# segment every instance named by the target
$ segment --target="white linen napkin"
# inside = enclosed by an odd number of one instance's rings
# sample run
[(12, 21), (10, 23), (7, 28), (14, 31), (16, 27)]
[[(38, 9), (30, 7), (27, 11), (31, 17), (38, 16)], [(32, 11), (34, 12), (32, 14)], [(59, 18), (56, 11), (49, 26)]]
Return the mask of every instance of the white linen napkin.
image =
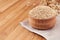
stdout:
[(30, 31), (42, 36), (48, 40), (60, 40), (60, 15), (59, 17), (58, 15), (57, 20), (55, 27), (49, 30), (38, 30), (33, 28), (28, 24), (28, 20), (25, 20), (19, 23), (23, 26), (21, 27), (23, 27)]

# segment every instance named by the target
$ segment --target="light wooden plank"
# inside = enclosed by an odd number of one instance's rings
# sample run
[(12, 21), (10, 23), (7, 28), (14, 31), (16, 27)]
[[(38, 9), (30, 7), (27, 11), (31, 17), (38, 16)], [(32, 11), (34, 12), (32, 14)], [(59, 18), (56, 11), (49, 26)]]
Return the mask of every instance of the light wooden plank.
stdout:
[[(16, 28), (19, 23), (19, 21), (23, 20), (25, 17), (24, 16), (20, 16), (22, 17), (18, 18), (11, 23), (4, 29), (0, 32), (0, 36), (2, 36), (0, 38), (4, 39), (5, 38), (12, 32), (13, 32), (15, 28)], [(22, 18), (22, 19), (19, 18), (23, 17)], [(5, 36), (4, 34), (5, 32)]]
[(18, 9), (17, 11), (20, 11), (19, 10), (20, 9), (22, 9), (18, 7), (21, 7), (19, 6), (23, 1), (24, 3), (24, 0), (20, 0), (20, 1), (15, 4), (16, 5), (11, 6), (11, 7), (1, 14), (0, 15), (0, 21), (2, 21), (5, 17), (13, 12), (15, 12), (16, 10), (17, 9)]
[(42, 36), (35, 34), (34, 33), (34, 38), (31, 40), (45, 40)]
[[(13, 5), (3, 12), (4, 13), (0, 15), (0, 40), (38, 40), (36, 39), (41, 40), (45, 40), (40, 36), (38, 36), (38, 35), (31, 32), (22, 27), (21, 26), (19, 23), (20, 22), (29, 16), (27, 16), (29, 12), (29, 10), (30, 10), (34, 7), (38, 5), (40, 3), (36, 2), (36, 0), (31, 1), (33, 0), (29, 1), (31, 0), (27, 1), (29, 0), (21, 0), (19, 1), (15, 4)], [(26, 4), (30, 1), (32, 4), (31, 5), (29, 5)], [(33, 4), (36, 3), (34, 4), (36, 5), (32, 5)], [(1, 1), (2, 1), (3, 0), (1, 0)], [(5, 0), (5, 1), (6, 1), (7, 0)]]
[(22, 34), (21, 34), (17, 37), (13, 39), (15, 40), (32, 40), (34, 35), (33, 33), (25, 31), (26, 32), (22, 32)]
[[(26, 30), (19, 26), (18, 24), (17, 28), (5, 40), (14, 40), (18, 36), (23, 33), (22, 32), (24, 33), (24, 32), (28, 30)], [(25, 31), (24, 31), (25, 30)]]
[[(21, 13), (27, 9), (29, 8), (30, 9), (28, 6), (25, 7), (25, 10), (21, 10), (21, 12), (19, 11)], [(7, 21), (7, 18), (6, 18), (6, 21), (5, 20), (1, 22), (1, 24), (4, 23)], [(20, 15), (19, 13), (18, 15)], [(15, 16), (15, 18), (17, 17)], [(32, 8), (33, 6), (31, 7)], [(8, 17), (9, 18), (9, 17)], [(10, 19), (9, 20), (10, 20)], [(2, 28), (1, 29), (2, 29)]]
[(3, 12), (4, 11), (11, 6), (19, 0), (1, 0), (0, 3), (0, 12)]
[[(14, 22), (13, 20), (10, 20), (10, 22), (7, 23), (7, 25), (5, 25), (3, 28), (1, 28), (2, 30), (0, 30), (0, 39), (4, 39), (7, 35), (8, 34), (13, 31), (15, 28), (16, 27), (16, 24), (18, 21), (17, 21), (18, 19), (15, 20)], [(11, 24), (11, 21), (13, 21), (13, 24)], [(14, 15), (14, 14), (8, 16), (11, 16)], [(8, 26), (9, 23), (10, 23), (9, 27)], [(5, 19), (9, 21), (8, 19)], [(15, 26), (13, 27), (13, 26)], [(11, 30), (11, 29), (13, 29)], [(17, 15), (18, 16), (18, 15)], [(11, 17), (12, 18), (12, 17)], [(4, 20), (4, 19), (3, 19)], [(4, 23), (4, 22), (3, 22)], [(14, 23), (15, 22), (15, 23)], [(5, 23), (6, 24), (6, 23)], [(7, 26), (7, 27), (6, 26)], [(6, 27), (6, 28), (5, 27)], [(5, 35), (4, 34), (5, 34)], [(4, 35), (4, 36), (3, 35)]]
[[(13, 11), (11, 9), (5, 12), (1, 15), (1, 18), (0, 18), (0, 26), (3, 26), (5, 23), (7, 23), (12, 17), (15, 17), (16, 18), (16, 16), (17, 16), (22, 13), (19, 13), (20, 11), (19, 10), (21, 10), (24, 7), (24, 5), (20, 5), (20, 6), (16, 5), (15, 6), (14, 5), (12, 9), (13, 9)], [(14, 7), (17, 6), (17, 8)], [(22, 7), (21, 7), (22, 6)], [(20, 7), (21, 7), (21, 8)]]

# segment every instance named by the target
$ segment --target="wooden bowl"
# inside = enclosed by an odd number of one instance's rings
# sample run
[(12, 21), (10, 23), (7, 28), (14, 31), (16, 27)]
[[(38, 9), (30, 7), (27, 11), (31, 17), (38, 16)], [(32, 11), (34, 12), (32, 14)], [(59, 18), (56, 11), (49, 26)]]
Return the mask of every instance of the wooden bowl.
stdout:
[(50, 29), (54, 27), (56, 22), (56, 16), (48, 19), (36, 19), (30, 16), (29, 17), (29, 23), (33, 28), (45, 30)]
[(47, 6), (39, 6), (41, 5), (38, 6), (34, 8), (30, 11), (28, 17), (29, 15), (29, 23), (33, 28), (40, 29), (45, 29), (43, 30), (48, 29), (49, 29), (53, 28), (56, 22), (56, 18), (57, 12), (53, 9)]

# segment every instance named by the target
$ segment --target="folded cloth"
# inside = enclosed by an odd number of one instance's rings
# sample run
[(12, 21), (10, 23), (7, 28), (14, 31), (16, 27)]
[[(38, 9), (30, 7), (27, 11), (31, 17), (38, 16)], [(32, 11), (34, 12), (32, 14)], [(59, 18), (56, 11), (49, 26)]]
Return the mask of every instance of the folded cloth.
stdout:
[(49, 30), (38, 30), (33, 28), (29, 25), (28, 20), (25, 20), (19, 23), (23, 26), (21, 27), (23, 27), (30, 31), (42, 36), (48, 40), (60, 40), (60, 15), (59, 17), (58, 15), (57, 20), (55, 27)]

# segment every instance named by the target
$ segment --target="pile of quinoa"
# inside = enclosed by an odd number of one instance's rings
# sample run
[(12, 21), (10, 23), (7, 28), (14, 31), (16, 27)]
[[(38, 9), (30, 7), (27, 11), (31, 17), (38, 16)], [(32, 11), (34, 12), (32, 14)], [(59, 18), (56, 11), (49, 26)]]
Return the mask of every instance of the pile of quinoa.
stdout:
[(48, 19), (53, 17), (57, 15), (57, 12), (48, 6), (42, 6), (40, 5), (32, 9), (29, 13), (30, 16), (37, 19)]

